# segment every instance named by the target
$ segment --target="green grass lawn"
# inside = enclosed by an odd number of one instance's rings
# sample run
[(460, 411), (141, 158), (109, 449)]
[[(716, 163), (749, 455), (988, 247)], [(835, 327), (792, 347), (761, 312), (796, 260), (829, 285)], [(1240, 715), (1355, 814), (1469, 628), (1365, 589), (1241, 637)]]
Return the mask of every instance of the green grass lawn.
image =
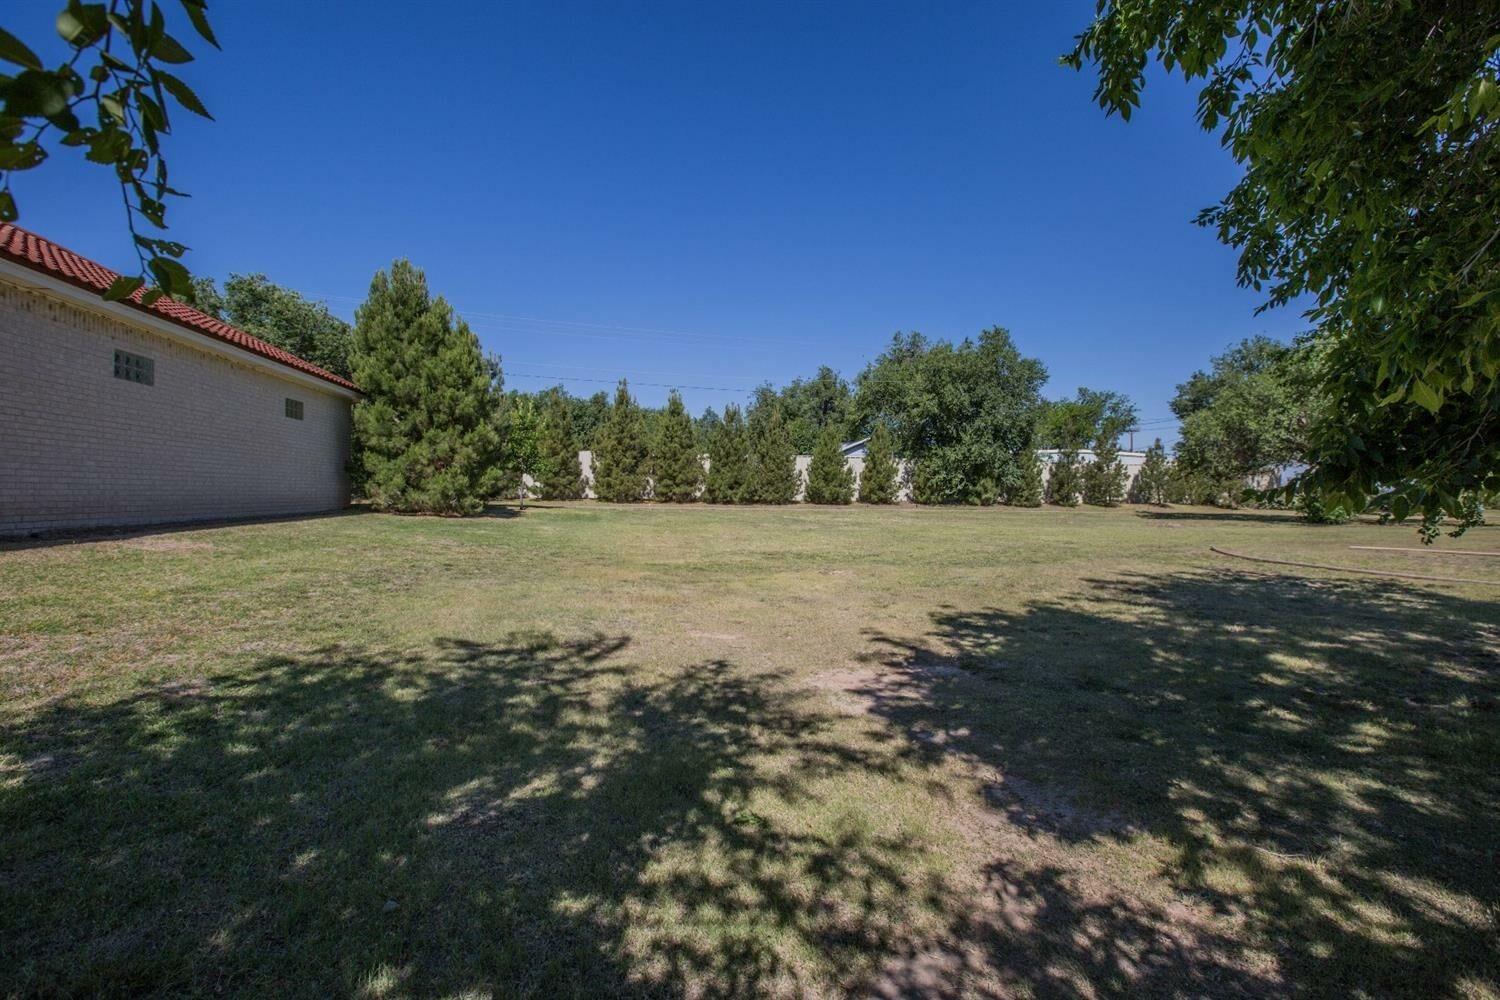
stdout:
[[(1411, 527), (1314, 527), (1276, 515), (1202, 510), (614, 508), (580, 502), (462, 521), (363, 514), (0, 549), (0, 993), (433, 996), (682, 995), (1499, 995), (1500, 981), (1500, 586), (1405, 582), (1234, 562), (1208, 552), (1211, 543), (1262, 556), (1500, 580), (1500, 560), (1350, 550), (1350, 544), (1416, 545)], [(1482, 528), (1437, 547), (1500, 550), (1500, 531)]]

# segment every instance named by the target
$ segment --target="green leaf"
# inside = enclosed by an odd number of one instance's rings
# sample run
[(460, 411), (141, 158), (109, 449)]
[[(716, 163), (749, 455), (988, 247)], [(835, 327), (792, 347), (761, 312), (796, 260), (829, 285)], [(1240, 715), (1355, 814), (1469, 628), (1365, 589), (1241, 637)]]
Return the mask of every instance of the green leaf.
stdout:
[(174, 296), (179, 294), (190, 295), (192, 287), (190, 272), (179, 262), (166, 257), (157, 256), (150, 260), (149, 265), (158, 287), (165, 292)]
[(180, 0), (193, 26), (200, 36), (216, 48), (220, 47), (208, 21), (206, 13), (206, 4), (199, 0)]
[(209, 112), (193, 90), (182, 80), (163, 70), (157, 70), (156, 76), (160, 83), (183, 108), (202, 117), (213, 120), (213, 116)]
[(194, 58), (190, 52), (169, 35), (163, 34), (151, 48), (150, 55), (154, 59), (171, 64), (178, 64), (191, 62)]
[(0, 58), (28, 69), (43, 70), (43, 65), (39, 57), (28, 47), (12, 34), (0, 27)]
[(0, 191), (0, 222), (14, 222), (18, 217), (18, 210), (13, 195), (8, 191)]
[(1421, 379), (1414, 379), (1410, 388), (1410, 398), (1419, 405), (1431, 412), (1436, 413), (1442, 405), (1442, 395)]
[(0, 170), (4, 171), (29, 169), (38, 165), (46, 159), (47, 154), (36, 141), (17, 144), (0, 144)]
[(60, 114), (66, 110), (71, 96), (71, 88), (67, 81), (57, 74), (43, 71), (26, 70), (12, 80), (6, 89), (5, 114), (21, 118), (37, 116), (47, 117)]
[(128, 298), (145, 284), (144, 278), (137, 276), (118, 276), (105, 291), (103, 296), (106, 301), (120, 301)]

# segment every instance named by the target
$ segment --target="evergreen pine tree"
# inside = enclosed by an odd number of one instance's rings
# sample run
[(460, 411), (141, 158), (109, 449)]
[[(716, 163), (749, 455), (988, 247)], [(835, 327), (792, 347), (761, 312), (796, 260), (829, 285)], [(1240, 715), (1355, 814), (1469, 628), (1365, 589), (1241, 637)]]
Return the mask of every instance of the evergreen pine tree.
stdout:
[(1143, 464), (1138, 472), (1134, 487), (1134, 499), (1138, 502), (1159, 505), (1164, 505), (1167, 501), (1170, 479), (1170, 467), (1161, 441), (1158, 437), (1151, 447), (1147, 450)]
[(546, 500), (566, 500), (577, 499), (583, 495), (583, 479), (578, 446), (573, 427), (572, 406), (566, 396), (559, 392), (549, 396), (544, 413), (540, 434), (541, 472), (538, 483), (540, 495)]
[(1128, 475), (1123, 463), (1119, 460), (1117, 442), (1111, 438), (1103, 438), (1096, 443), (1094, 460), (1082, 469), (1082, 488), (1085, 502), (1095, 505), (1108, 506), (1117, 505), (1124, 496), (1126, 482)]
[(849, 468), (841, 447), (841, 438), (838, 426), (828, 425), (820, 434), (812, 454), (807, 476), (806, 495), (807, 502), (818, 504), (848, 504), (853, 500), (854, 472)]
[(1047, 479), (1047, 496), (1050, 503), (1065, 506), (1076, 506), (1079, 502), (1079, 495), (1082, 486), (1078, 451), (1072, 448), (1066, 448), (1061, 450), (1056, 459), (1050, 467)]
[(647, 450), (643, 417), (639, 408), (629, 393), (626, 379), (619, 382), (614, 402), (603, 425), (596, 434), (596, 445), (593, 456), (594, 488), (598, 499), (608, 502), (638, 502), (645, 497), (647, 490)]
[(367, 300), (358, 308), (351, 354), (351, 373), (366, 395), (355, 405), (353, 420), (366, 493), (377, 510), (455, 514), (478, 514), (498, 486), (499, 436), (493, 421), (497, 401), (488, 367), (475, 336), (443, 299), (431, 299), (424, 274), (407, 260), (399, 260), (373, 278)]
[(696, 501), (704, 478), (693, 421), (686, 411), (679, 394), (673, 390), (658, 428), (651, 463), (654, 476), (653, 495), (659, 501), (681, 503)]
[(889, 504), (895, 501), (897, 493), (898, 467), (893, 454), (890, 434), (884, 423), (877, 423), (867, 444), (865, 461), (859, 482), (859, 502), (871, 504)]
[(1042, 505), (1045, 495), (1045, 487), (1041, 462), (1034, 449), (1028, 449), (1019, 457), (1021, 464), (1021, 479), (1016, 488), (1006, 499), (1008, 505), (1020, 507), (1037, 507)]
[(770, 504), (787, 504), (795, 501), (801, 484), (796, 464), (795, 448), (779, 403), (772, 402), (753, 410), (750, 429), (752, 461), (748, 493), (750, 502)]
[(703, 500), (710, 503), (728, 504), (745, 502), (749, 473), (749, 443), (743, 418), (737, 406), (730, 404), (725, 407), (722, 421), (713, 429), (709, 447), (709, 466)]

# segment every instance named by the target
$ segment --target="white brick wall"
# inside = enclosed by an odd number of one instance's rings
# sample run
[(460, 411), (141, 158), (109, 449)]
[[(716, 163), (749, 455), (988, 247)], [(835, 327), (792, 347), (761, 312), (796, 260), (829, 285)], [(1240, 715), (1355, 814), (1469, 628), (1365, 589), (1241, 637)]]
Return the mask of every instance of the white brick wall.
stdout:
[[(44, 292), (0, 281), (0, 534), (81, 527), (308, 513), (342, 508), (348, 501), (349, 401), (340, 396), (73, 305)], [(118, 348), (155, 360), (154, 385), (135, 384), (113, 376), (113, 351)], [(284, 399), (304, 401), (304, 420), (286, 418)]]

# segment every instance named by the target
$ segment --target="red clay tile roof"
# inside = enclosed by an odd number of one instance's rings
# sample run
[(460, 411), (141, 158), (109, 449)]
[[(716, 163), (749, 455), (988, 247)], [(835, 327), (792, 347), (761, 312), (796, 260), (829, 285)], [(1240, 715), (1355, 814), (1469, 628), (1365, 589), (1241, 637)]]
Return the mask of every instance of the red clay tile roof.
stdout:
[[(13, 224), (0, 224), (0, 257), (72, 285), (101, 295), (119, 275), (114, 271)], [(354, 383), (187, 305), (165, 297), (148, 306), (142, 304), (143, 288), (124, 303), (190, 330), (345, 388), (358, 390)]]

